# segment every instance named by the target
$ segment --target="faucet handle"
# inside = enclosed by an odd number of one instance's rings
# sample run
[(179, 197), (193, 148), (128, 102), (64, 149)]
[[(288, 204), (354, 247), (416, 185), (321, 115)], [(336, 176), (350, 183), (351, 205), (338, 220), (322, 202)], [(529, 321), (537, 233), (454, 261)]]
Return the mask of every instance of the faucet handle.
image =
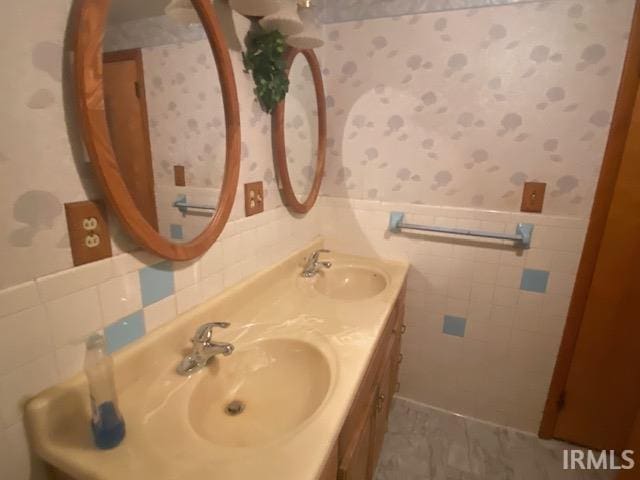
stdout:
[(197, 329), (195, 334), (191, 341), (194, 343), (203, 343), (211, 341), (212, 337), (212, 332), (214, 328), (228, 328), (231, 324), (228, 322), (210, 322), (202, 325)]
[(310, 257), (314, 262), (318, 260), (320, 252), (321, 253), (330, 253), (331, 251), (332, 250), (324, 249), (320, 249), (313, 252)]

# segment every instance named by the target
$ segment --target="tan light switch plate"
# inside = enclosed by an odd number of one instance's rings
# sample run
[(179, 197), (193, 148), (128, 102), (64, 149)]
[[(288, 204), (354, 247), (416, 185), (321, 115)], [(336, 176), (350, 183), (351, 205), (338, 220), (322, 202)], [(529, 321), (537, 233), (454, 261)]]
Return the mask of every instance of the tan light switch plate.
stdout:
[(99, 201), (84, 201), (64, 204), (74, 266), (81, 265), (112, 256), (111, 244), (106, 213), (103, 203)]
[(522, 212), (541, 213), (543, 208), (544, 198), (546, 187), (546, 183), (536, 182), (528, 182), (524, 184), (521, 208)]
[(182, 165), (174, 165), (174, 184), (177, 186), (186, 186), (186, 182), (185, 167)]
[(261, 182), (246, 183), (244, 187), (245, 195), (245, 210), (246, 216), (251, 216), (260, 213), (264, 211), (264, 206), (263, 183)]

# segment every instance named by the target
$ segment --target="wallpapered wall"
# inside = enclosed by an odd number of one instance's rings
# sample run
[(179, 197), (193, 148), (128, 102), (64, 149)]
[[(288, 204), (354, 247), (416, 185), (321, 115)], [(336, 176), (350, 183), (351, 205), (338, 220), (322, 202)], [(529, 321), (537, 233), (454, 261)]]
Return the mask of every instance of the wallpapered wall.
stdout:
[[(71, 0), (57, 0), (50, 2), (35, 0), (24, 5), (9, 4), (0, 22), (3, 38), (10, 39), (13, 48), (0, 48), (0, 58), (8, 67), (0, 80), (0, 87), (4, 95), (3, 115), (0, 121), (0, 240), (0, 289), (46, 274), (70, 268), (72, 264), (63, 203), (101, 197), (94, 183), (91, 170), (86, 161), (75, 120), (69, 71), (70, 59), (69, 47), (65, 48), (65, 33)], [(265, 181), (265, 200), (267, 210), (281, 204), (275, 180), (271, 152), (270, 117), (263, 113), (254, 99), (252, 81), (243, 71), (240, 52), (231, 51), (240, 102), (243, 141), (240, 189), (245, 182), (261, 180)], [(115, 252), (132, 249), (126, 235), (120, 233), (115, 222), (111, 222)], [(237, 217), (243, 213), (237, 200), (233, 215)], [(188, 59), (198, 65), (198, 55)]]
[[(200, 212), (183, 214), (172, 206), (178, 196), (186, 196), (189, 202), (215, 206), (219, 199), (226, 157), (226, 129), (221, 91), (216, 65), (208, 41), (203, 39), (146, 48), (142, 48), (151, 145), (155, 183), (156, 203), (159, 230), (163, 235), (176, 241), (190, 241), (202, 232), (211, 219), (211, 215), (204, 215)], [(185, 166), (186, 187), (175, 187), (174, 165)]]
[[(589, 208), (608, 127), (626, 39), (631, 2), (627, 0), (589, 2), (556, 1), (328, 25), (324, 61), (328, 95), (330, 139), (325, 195), (516, 210), (522, 181), (535, 179), (549, 182), (546, 212), (586, 216)], [(12, 3), (0, 22), (4, 34), (15, 46), (0, 53), (5, 65), (12, 65), (0, 79), (0, 87), (7, 93), (0, 128), (1, 222), (0, 261), (3, 266), (0, 288), (72, 266), (62, 203), (98, 196), (75, 128), (68, 75), (62, 75), (69, 63), (69, 50), (62, 54), (70, 0), (43, 3), (37, 0), (21, 8)], [(269, 120), (254, 102), (249, 79), (243, 74), (239, 53), (232, 52), (240, 96), (244, 137), (241, 181), (265, 179), (268, 202), (277, 200), (270, 149)], [(131, 247), (114, 225), (117, 251)], [(39, 9), (46, 7), (48, 14), (42, 17)], [(38, 28), (33, 28), (33, 18), (39, 18)]]
[(326, 26), (327, 43), (323, 51), (329, 110), (329, 155), (324, 194), (331, 196), (517, 211), (519, 207), (523, 182), (535, 180), (549, 183), (544, 213), (583, 216), (588, 214), (607, 136), (627, 39), (632, 2), (628, 0), (576, 1), (563, 0), (340, 23)]
[(524, 3), (539, 0), (395, 0), (391, 1), (385, 0), (318, 0), (323, 9), (322, 16), (325, 23), (331, 23), (410, 14), (473, 8)]
[(208, 41), (204, 39), (199, 41), (142, 49), (152, 155), (154, 164), (155, 184), (174, 185), (173, 165), (184, 165), (187, 184), (192, 186), (220, 188), (222, 182), (226, 152), (226, 137), (223, 105), (217, 70)]
[(5, 40), (0, 54), (5, 70), (0, 79), (0, 89), (3, 93), (3, 114), (0, 120), (0, 247), (0, 289), (45, 273), (68, 268), (71, 263), (62, 202), (84, 199), (92, 193), (87, 166), (80, 160), (76, 165), (68, 135), (63, 100), (62, 69), (64, 33), (70, 4), (70, 0), (58, 0), (52, 3), (38, 0), (24, 5), (8, 3), (0, 21), (0, 30)]

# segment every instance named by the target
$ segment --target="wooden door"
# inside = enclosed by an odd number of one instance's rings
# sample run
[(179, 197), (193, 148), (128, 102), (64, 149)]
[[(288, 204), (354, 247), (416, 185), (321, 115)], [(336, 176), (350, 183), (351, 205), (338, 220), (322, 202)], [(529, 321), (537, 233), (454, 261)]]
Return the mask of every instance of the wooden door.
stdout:
[(144, 83), (144, 74), (141, 51), (136, 49), (109, 53), (104, 54), (104, 84), (105, 106), (111, 139), (118, 164), (125, 182), (136, 204), (147, 221), (157, 230), (158, 226), (152, 161)]
[(563, 405), (558, 414), (554, 433), (555, 437), (594, 448), (623, 450), (627, 444), (640, 404), (640, 95), (636, 94), (634, 110), (599, 251), (563, 396)]
[(634, 469), (622, 470), (616, 480), (640, 480), (640, 411), (636, 418), (632, 432), (625, 449), (635, 452), (632, 456), (634, 463)]

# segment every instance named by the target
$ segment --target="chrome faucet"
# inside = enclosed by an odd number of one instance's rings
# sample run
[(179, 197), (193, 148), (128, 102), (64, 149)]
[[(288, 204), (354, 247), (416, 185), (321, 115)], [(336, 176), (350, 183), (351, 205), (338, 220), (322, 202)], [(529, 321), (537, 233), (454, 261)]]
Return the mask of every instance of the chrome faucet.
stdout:
[(228, 357), (234, 351), (234, 347), (231, 343), (218, 342), (212, 341), (213, 328), (227, 328), (231, 325), (226, 322), (212, 322), (200, 326), (191, 340), (193, 347), (193, 351), (181, 361), (177, 368), (177, 373), (181, 375), (187, 376), (200, 370), (206, 366), (211, 358), (220, 354)]
[(327, 261), (319, 262), (319, 257), (320, 253), (329, 253), (331, 250), (321, 249), (312, 253), (309, 257), (303, 269), (302, 276), (306, 278), (310, 278), (316, 275), (319, 271), (321, 266), (327, 269), (332, 267), (332, 263)]

